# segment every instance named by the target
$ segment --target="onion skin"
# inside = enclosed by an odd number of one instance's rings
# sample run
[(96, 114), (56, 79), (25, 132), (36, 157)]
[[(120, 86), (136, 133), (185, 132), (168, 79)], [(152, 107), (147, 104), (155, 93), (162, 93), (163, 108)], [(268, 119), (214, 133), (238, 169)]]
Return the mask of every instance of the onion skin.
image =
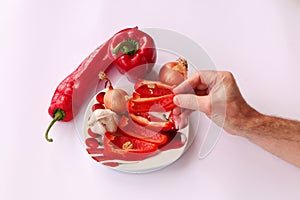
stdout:
[(176, 86), (180, 84), (182, 82), (187, 79), (187, 74), (188, 68), (187, 61), (183, 59), (179, 58), (177, 62), (169, 62), (163, 65), (159, 72), (159, 81), (161, 81), (161, 82), (172, 86)]
[(100, 72), (99, 75), (98, 74), (100, 80), (105, 80), (105, 86), (106, 88), (109, 83), (108, 89), (103, 98), (103, 100), (105, 107), (119, 114), (121, 114), (127, 111), (127, 101), (128, 93), (121, 89), (114, 89), (110, 80), (104, 72)]
[(128, 96), (128, 95), (124, 90), (120, 89), (109, 89), (104, 96), (104, 103), (106, 107), (107, 108), (119, 114), (121, 114), (127, 111), (127, 101), (126, 96)]

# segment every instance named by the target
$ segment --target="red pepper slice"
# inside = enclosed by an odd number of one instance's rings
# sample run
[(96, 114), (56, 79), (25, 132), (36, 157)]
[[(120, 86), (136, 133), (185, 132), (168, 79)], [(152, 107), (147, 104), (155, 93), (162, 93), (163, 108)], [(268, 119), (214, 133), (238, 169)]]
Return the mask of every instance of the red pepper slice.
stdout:
[(123, 151), (128, 152), (143, 153), (152, 152), (156, 150), (157, 150), (157, 146), (158, 145), (143, 141), (142, 141), (138, 139), (128, 137), (120, 135), (112, 135), (106, 132), (105, 137), (107, 137), (114, 148)]
[(166, 151), (172, 149), (177, 149), (182, 147), (186, 144), (187, 140), (187, 138), (183, 133), (179, 132), (172, 132), (168, 131), (170, 132), (165, 132), (165, 135), (166, 133), (168, 139), (166, 143), (162, 145), (159, 145), (159, 150), (162, 151)]
[(175, 125), (173, 121), (172, 120), (164, 119), (159, 118), (148, 113), (140, 113), (136, 114), (130, 113), (130, 116), (133, 121), (147, 128), (154, 130), (162, 131), (166, 131), (175, 130)]
[(104, 150), (103, 148), (88, 148), (86, 149), (89, 154), (103, 154)]
[(104, 140), (104, 150), (103, 156), (106, 160), (113, 159), (117, 159), (131, 161), (143, 160), (144, 159), (152, 156), (158, 153), (157, 148), (158, 150), (158, 145), (137, 139), (121, 135), (113, 135), (110, 133), (105, 133)]
[[(123, 135), (119, 133), (111, 134), (113, 133), (105, 133), (103, 140), (103, 147), (97, 146), (96, 142), (98, 142), (93, 138), (87, 138), (85, 143), (88, 143), (86, 150), (91, 155), (94, 160), (103, 164), (110, 160), (118, 160), (135, 161), (139, 161), (155, 155), (159, 153), (158, 149), (158, 145)], [(124, 123), (127, 123), (125, 119), (124, 117)], [(95, 135), (97, 133), (92, 133)]]
[(156, 97), (170, 94), (174, 94), (173, 93), (172, 89), (174, 88), (169, 85), (162, 83), (158, 81), (154, 81), (141, 79), (135, 83), (134, 87), (135, 91), (139, 94), (140, 97)]
[(153, 112), (166, 112), (170, 111), (176, 107), (176, 106), (173, 102), (173, 97), (176, 95), (174, 94), (170, 94), (166, 95), (157, 97), (141, 98), (137, 98), (135, 99), (133, 98), (129, 100), (128, 107), (129, 113), (134, 113)]
[(114, 60), (114, 64), (118, 66), (117, 67), (120, 73), (125, 74), (130, 81), (135, 82), (139, 78), (144, 77), (147, 73), (151, 71), (156, 61), (156, 49), (154, 41), (151, 36), (135, 27), (135, 28), (125, 30), (116, 34), (112, 41), (111, 39), (109, 56)]
[[(121, 117), (123, 118), (127, 118), (127, 124), (125, 125), (119, 126), (119, 132), (125, 135), (132, 137), (148, 142), (160, 145), (164, 144), (167, 141), (167, 137), (164, 135), (160, 133), (160, 128), (159, 128), (156, 130), (150, 129), (146, 127), (140, 125), (131, 120), (124, 116)], [(119, 120), (122, 121), (124, 121), (124, 119)]]

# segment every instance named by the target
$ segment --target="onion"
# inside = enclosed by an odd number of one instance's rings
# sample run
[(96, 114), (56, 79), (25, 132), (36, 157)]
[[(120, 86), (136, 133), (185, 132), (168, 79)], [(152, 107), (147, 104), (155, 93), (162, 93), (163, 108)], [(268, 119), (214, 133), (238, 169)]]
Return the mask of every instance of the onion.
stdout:
[(180, 58), (175, 62), (169, 62), (163, 65), (159, 72), (159, 81), (172, 86), (176, 86), (178, 85), (186, 79), (187, 79), (187, 75), (188, 67), (187, 61), (184, 59)]
[(128, 93), (125, 91), (121, 89), (114, 89), (112, 86), (111, 82), (108, 78), (105, 73), (101, 72), (99, 74), (99, 78), (102, 80), (106, 80), (105, 86), (106, 86), (108, 82), (109, 85), (108, 90), (105, 94), (103, 99), (105, 107), (119, 114), (120, 114), (124, 113), (127, 109), (127, 101)]
[(125, 112), (127, 109), (127, 103), (126, 96), (128, 96), (128, 95), (124, 90), (120, 89), (109, 89), (106, 93), (104, 97), (104, 102), (105, 106), (115, 112), (120, 114)]

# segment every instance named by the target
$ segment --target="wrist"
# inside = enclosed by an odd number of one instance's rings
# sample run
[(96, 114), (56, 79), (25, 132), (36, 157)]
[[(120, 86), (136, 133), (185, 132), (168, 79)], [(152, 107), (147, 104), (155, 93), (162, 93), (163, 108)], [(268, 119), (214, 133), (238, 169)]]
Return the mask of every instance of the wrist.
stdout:
[(264, 121), (265, 115), (260, 113), (256, 110), (249, 106), (245, 106), (244, 109), (237, 113), (238, 114), (232, 118), (234, 119), (227, 120), (225, 121), (230, 121), (226, 127), (226, 123), (225, 122), (225, 127), (224, 129), (228, 132), (234, 135), (240, 136), (248, 138), (249, 134), (254, 130), (257, 129), (254, 127), (256, 127)]
[(253, 111), (249, 114), (248, 119), (244, 120), (245, 121), (241, 123), (242, 125), (238, 134), (240, 136), (244, 137), (248, 139), (250, 139), (251, 135), (255, 134), (256, 131), (258, 127), (260, 127), (264, 122), (266, 120), (267, 116), (253, 109)]

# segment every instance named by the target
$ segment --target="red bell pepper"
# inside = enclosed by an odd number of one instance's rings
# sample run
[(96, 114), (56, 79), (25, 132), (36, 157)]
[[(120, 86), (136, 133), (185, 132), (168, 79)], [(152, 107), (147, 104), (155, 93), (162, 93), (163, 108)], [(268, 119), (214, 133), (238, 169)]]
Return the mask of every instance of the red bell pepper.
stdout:
[(173, 93), (172, 89), (174, 88), (169, 85), (162, 83), (158, 81), (154, 81), (142, 79), (140, 79), (140, 80), (136, 82), (134, 86), (135, 92), (139, 94), (140, 97), (156, 97), (169, 94), (173, 94)]
[(152, 129), (147, 128), (149, 127), (142, 126), (136, 123), (130, 119), (123, 115), (120, 121), (120, 123), (123, 125), (119, 125), (119, 129), (118, 129), (121, 134), (136, 138), (144, 141), (160, 145), (164, 144), (167, 140), (167, 137), (159, 132), (162, 130), (158, 127), (156, 130)]
[(125, 74), (130, 81), (135, 82), (139, 78), (144, 77), (147, 73), (151, 71), (156, 61), (157, 54), (156, 53), (156, 49), (154, 41), (151, 36), (135, 27), (136, 28), (127, 29), (120, 32), (115, 35), (112, 39), (110, 43), (110, 50), (109, 54), (111, 58), (121, 74)]
[(135, 113), (154, 112), (166, 112), (170, 111), (176, 107), (176, 106), (173, 102), (173, 97), (176, 95), (174, 94), (170, 94), (166, 95), (157, 97), (141, 98), (134, 98), (130, 99), (128, 103), (128, 107), (129, 113)]

